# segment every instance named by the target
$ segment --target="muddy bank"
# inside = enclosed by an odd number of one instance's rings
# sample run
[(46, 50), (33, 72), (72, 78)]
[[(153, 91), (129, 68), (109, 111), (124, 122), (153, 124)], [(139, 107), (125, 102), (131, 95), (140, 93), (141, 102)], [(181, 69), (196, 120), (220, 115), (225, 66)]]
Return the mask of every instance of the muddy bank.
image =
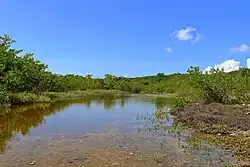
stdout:
[(250, 107), (246, 106), (226, 106), (218, 103), (214, 103), (206, 104), (203, 102), (189, 104), (185, 109), (180, 110), (176, 110), (172, 113), (175, 117), (175, 121), (183, 124), (202, 133), (201, 135), (197, 136), (197, 138), (205, 140), (213, 144), (218, 145), (224, 148), (232, 150), (233, 152), (241, 158), (250, 162)]
[(218, 103), (214, 103), (206, 104), (202, 102), (198, 103), (193, 103), (189, 105), (183, 110), (179, 110), (173, 111), (173, 115), (176, 116), (176, 120), (181, 122), (189, 126), (190, 127), (197, 129), (202, 132), (216, 134), (220, 133), (221, 134), (230, 134), (234, 132), (245, 131), (247, 132), (250, 128), (250, 107), (238, 107), (226, 106)]

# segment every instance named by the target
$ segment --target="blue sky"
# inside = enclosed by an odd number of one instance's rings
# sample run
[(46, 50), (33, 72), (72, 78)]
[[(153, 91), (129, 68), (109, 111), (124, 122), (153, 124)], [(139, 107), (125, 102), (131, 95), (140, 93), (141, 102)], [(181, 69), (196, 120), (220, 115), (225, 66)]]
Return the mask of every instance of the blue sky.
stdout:
[[(0, 14), (0, 34), (7, 33), (18, 42), (13, 46), (24, 49), (27, 52), (34, 52), (36, 58), (48, 64), (51, 71), (59, 73), (70, 73), (83, 74), (90, 73), (96, 76), (102, 76), (106, 73), (110, 73), (118, 75), (140, 76), (162, 72), (166, 73), (183, 72), (191, 65), (197, 65), (203, 68), (217, 64), (221, 64), (227, 60), (232, 60), (239, 61), (241, 66), (247, 67), (246, 60), (250, 57), (249, 53), (250, 35), (250, 24), (249, 20), (250, 12), (249, 8), (250, 4), (250, 0), (232, 1), (224, 1), (212, 0), (208, 1), (194, 0), (158, 0), (154, 1), (140, 0), (73, 0), (69, 1), (55, 0), (45, 0), (41, 1), (27, 0), (23, 1), (17, 0), (2, 0)], [(232, 61), (228, 64), (236, 62)]]

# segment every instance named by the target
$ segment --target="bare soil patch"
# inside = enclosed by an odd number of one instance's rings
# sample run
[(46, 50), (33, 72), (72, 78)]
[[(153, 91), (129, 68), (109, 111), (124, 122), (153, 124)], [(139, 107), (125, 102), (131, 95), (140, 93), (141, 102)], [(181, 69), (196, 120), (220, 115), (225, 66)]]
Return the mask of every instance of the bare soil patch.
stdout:
[(218, 103), (214, 103), (206, 104), (204, 102), (200, 102), (198, 103), (193, 103), (189, 105), (183, 110), (179, 110), (173, 111), (173, 115), (176, 116), (175, 120), (183, 123), (188, 126), (196, 129), (200, 131), (201, 132), (216, 134), (220, 133), (221, 134), (230, 134), (234, 132), (241, 131), (246, 131), (250, 130), (250, 107), (238, 107), (226, 106)]
[(230, 149), (239, 157), (250, 163), (250, 111), (249, 113), (250, 108), (246, 105), (242, 106), (226, 106), (218, 103), (214, 103), (206, 104), (203, 101), (198, 103), (193, 103), (187, 106), (185, 109), (173, 111), (173, 115), (175, 116), (175, 121), (183, 124), (202, 133), (196, 137), (200, 139), (207, 141), (211, 144), (214, 144), (223, 148)]

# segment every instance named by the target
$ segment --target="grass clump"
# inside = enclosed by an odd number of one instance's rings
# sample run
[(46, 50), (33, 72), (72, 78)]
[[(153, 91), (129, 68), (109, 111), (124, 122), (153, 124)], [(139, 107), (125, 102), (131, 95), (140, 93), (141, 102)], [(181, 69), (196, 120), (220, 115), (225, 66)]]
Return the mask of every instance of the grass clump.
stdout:
[(38, 103), (51, 102), (51, 99), (49, 97), (41, 95), (31, 94), (33, 93), (29, 93), (23, 92), (25, 93), (20, 93), (10, 94), (10, 97), (9, 95), (11, 105), (16, 105), (27, 104)]
[(209, 134), (198, 133), (193, 136), (192, 135), (192, 140), (196, 140), (201, 141), (199, 140), (204, 140), (211, 144), (218, 146), (219, 146), (222, 148), (230, 150), (238, 157), (243, 160), (247, 162), (250, 162), (250, 138), (242, 136), (242, 137), (235, 136), (231, 136), (223, 135), (221, 136)]
[(80, 98), (88, 96), (92, 96), (96, 95), (101, 96), (109, 95), (113, 95), (118, 97), (125, 96), (129, 95), (129, 93), (127, 92), (115, 90), (87, 90), (85, 91), (79, 91), (59, 92), (45, 92), (41, 94), (37, 94), (26, 92), (14, 93), (4, 92), (0, 92), (0, 101), (1, 107), (7, 107), (11, 105), (21, 105), (25, 104), (42, 103), (55, 102), (55, 101), (71, 99)]

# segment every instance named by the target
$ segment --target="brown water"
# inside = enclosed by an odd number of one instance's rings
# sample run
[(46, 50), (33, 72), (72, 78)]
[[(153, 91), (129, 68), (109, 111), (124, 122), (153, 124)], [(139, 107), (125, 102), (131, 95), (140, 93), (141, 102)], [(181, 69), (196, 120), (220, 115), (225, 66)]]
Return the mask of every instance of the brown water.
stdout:
[(98, 166), (136, 166), (140, 167), (169, 166), (225, 166), (225, 164), (241, 164), (229, 151), (220, 149), (206, 143), (206, 141), (196, 141), (192, 140), (192, 132), (186, 131), (182, 127), (175, 123), (168, 111), (171, 100), (161, 97), (149, 97), (141, 96), (121, 98), (108, 97), (98, 97), (86, 98), (73, 101), (66, 101), (58, 103), (27, 106), (6, 111), (0, 116), (0, 166), (87, 166), (91, 167)]

